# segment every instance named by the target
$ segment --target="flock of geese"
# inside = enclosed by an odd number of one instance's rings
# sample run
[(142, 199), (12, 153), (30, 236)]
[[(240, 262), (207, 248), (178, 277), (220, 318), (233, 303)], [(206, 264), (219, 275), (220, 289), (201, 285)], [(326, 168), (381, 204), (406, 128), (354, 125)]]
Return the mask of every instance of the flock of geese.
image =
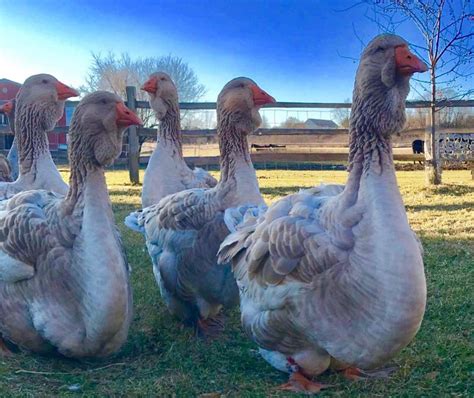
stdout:
[[(317, 392), (325, 386), (310, 379), (329, 369), (340, 370), (349, 378), (383, 376), (389, 371), (369, 372), (387, 362), (413, 339), (421, 324), (426, 304), (426, 289), (421, 245), (410, 227), (396, 181), (390, 136), (400, 131), (405, 123), (405, 103), (412, 74), (426, 71), (428, 67), (409, 51), (406, 41), (396, 35), (381, 35), (373, 39), (363, 51), (355, 79), (350, 127), (349, 175), (346, 185), (322, 185), (284, 197), (267, 208), (250, 158), (247, 138), (261, 123), (259, 107), (276, 101), (249, 78), (235, 78), (225, 85), (217, 98), (217, 130), (221, 159), (221, 170), (219, 182), (202, 169), (191, 170), (183, 160), (177, 88), (165, 72), (153, 73), (143, 87), (159, 122), (158, 141), (144, 176), (141, 210), (129, 214), (124, 223), (144, 235), (161, 295), (169, 311), (185, 324), (194, 327), (200, 336), (217, 338), (224, 327), (222, 311), (240, 304), (243, 330), (259, 346), (262, 357), (276, 368), (291, 374), (283, 390)], [(0, 183), (0, 351), (11, 356), (11, 345), (42, 354), (56, 353), (75, 358), (106, 356), (118, 351), (126, 340), (132, 316), (132, 298), (127, 260), (113, 215), (103, 170), (121, 153), (123, 131), (129, 126), (142, 123), (117, 95), (102, 90), (85, 96), (76, 107), (69, 129), (70, 185), (63, 181), (51, 157), (47, 136), (63, 113), (65, 100), (79, 94), (52, 76), (44, 74), (28, 77), (14, 100), (3, 107), (11, 122), (18, 151), (18, 178)]]

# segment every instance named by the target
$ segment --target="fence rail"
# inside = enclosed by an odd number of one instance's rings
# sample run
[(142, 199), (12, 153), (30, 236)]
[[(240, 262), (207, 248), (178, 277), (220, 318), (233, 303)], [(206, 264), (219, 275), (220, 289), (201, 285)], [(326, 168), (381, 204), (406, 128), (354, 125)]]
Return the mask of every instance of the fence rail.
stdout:
[[(251, 153), (252, 160), (259, 163), (286, 162), (345, 162), (347, 158), (347, 153), (334, 153), (294, 151), (263, 151)], [(156, 138), (156, 129), (132, 126), (128, 130), (127, 138), (128, 142), (127, 159), (131, 183), (139, 183), (139, 169), (140, 161), (147, 160), (147, 157), (140, 157), (140, 138)], [(284, 140), (283, 136), (301, 137), (308, 136), (314, 137), (321, 136), (331, 137), (340, 134), (347, 134), (347, 129), (278, 128), (262, 128), (257, 130), (252, 137), (281, 136)], [(271, 109), (351, 109), (351, 103), (299, 102), (277, 102), (263, 106), (264, 110)], [(204, 139), (208, 142), (215, 141), (216, 129), (195, 129), (182, 131), (184, 138), (190, 140)], [(128, 86), (126, 90), (126, 103), (132, 110), (143, 109), (151, 109), (148, 101), (136, 100), (136, 88)], [(216, 102), (204, 102), (194, 103), (184, 102), (180, 104), (180, 110), (203, 111), (211, 111), (216, 109)], [(193, 156), (185, 158), (188, 163), (198, 166), (215, 165), (219, 163), (219, 156)], [(474, 108), (474, 100), (446, 100), (435, 103), (436, 108), (449, 107), (463, 108), (468, 107)], [(394, 154), (395, 160), (406, 161), (424, 160), (424, 155), (408, 154)], [(406, 108), (411, 109), (428, 108), (432, 105), (430, 101), (406, 101)], [(56, 127), (53, 132), (62, 133), (67, 133), (68, 127)], [(65, 106), (75, 107), (80, 101), (67, 101)], [(5, 126), (0, 126), (0, 133), (7, 131)], [(6, 101), (0, 101), (1, 105)]]

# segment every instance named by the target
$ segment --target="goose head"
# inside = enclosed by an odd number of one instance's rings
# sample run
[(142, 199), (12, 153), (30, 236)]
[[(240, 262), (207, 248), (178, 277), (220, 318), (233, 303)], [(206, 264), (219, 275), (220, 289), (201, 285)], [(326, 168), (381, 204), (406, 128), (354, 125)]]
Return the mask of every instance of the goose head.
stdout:
[(226, 84), (220, 93), (217, 100), (217, 114), (218, 120), (230, 119), (239, 131), (248, 134), (258, 128), (262, 121), (259, 110), (263, 105), (276, 102), (275, 99), (263, 90), (251, 79), (244, 77), (239, 77), (232, 80)]
[(59, 81), (55, 77), (48, 74), (39, 74), (28, 77), (21, 87), (16, 97), (16, 105), (17, 109), (24, 106), (35, 107), (38, 115), (40, 115), (40, 120), (44, 129), (51, 130), (59, 119), (61, 118), (64, 110), (64, 103), (66, 99), (80, 95), (77, 91)]
[(405, 101), (410, 89), (409, 82), (414, 73), (422, 73), (428, 70), (426, 64), (410, 51), (407, 42), (399, 36), (391, 34), (383, 34), (375, 37), (367, 46), (362, 53), (356, 76), (354, 91), (355, 106), (363, 102), (365, 107), (364, 113), (377, 123), (377, 128), (382, 135), (387, 136), (399, 131), (405, 123)]
[(69, 135), (71, 148), (70, 149), (71, 155), (76, 152), (82, 156), (90, 164), (101, 167), (109, 166), (120, 155), (122, 147), (122, 137), (126, 128), (132, 125), (140, 125), (142, 122), (137, 115), (127, 108), (121, 98), (115, 94), (103, 91), (97, 91), (84, 97), (77, 106), (71, 121), (71, 126)]
[(156, 115), (159, 120), (163, 119), (172, 105), (177, 105), (178, 101), (178, 94), (176, 86), (169, 75), (163, 72), (156, 72), (151, 75), (141, 88), (141, 90), (146, 91), (149, 95), (149, 100), (151, 108), (155, 111)]

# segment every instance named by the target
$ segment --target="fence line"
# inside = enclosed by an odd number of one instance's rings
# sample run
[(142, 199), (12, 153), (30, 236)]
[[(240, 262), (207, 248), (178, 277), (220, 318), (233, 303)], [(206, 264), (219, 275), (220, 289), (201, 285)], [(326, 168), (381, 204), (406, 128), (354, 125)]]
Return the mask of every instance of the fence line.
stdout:
[[(262, 108), (309, 108), (332, 109), (350, 109), (353, 104), (349, 103), (307, 102), (276, 102), (269, 104), (263, 105)], [(185, 110), (216, 110), (216, 102), (179, 102), (180, 109)], [(442, 100), (435, 103), (436, 108), (445, 107), (474, 107), (474, 100)], [(406, 101), (406, 108), (431, 108), (431, 101)], [(148, 101), (137, 100), (136, 95), (134, 96), (136, 109), (151, 109)], [(80, 101), (66, 101), (66, 106), (76, 106)], [(127, 86), (127, 89), (133, 87), (136, 94), (136, 88), (132, 86)], [(6, 100), (0, 100), (0, 105), (6, 102)]]
[[(347, 154), (335, 153), (302, 153), (269, 152), (265, 153), (252, 153), (252, 159), (257, 162), (328, 161), (342, 162), (347, 159)], [(127, 138), (128, 144), (127, 159), (131, 183), (139, 183), (139, 175), (140, 151), (139, 138), (156, 137), (156, 129), (132, 126), (128, 130)], [(263, 105), (263, 109), (344, 109), (351, 109), (352, 103), (295, 102), (277, 102), (271, 104)], [(343, 133), (347, 133), (347, 129), (311, 129), (261, 128), (254, 134), (258, 136), (275, 135), (322, 135), (333, 135)], [(134, 111), (138, 109), (151, 109), (148, 101), (136, 100), (136, 87), (126, 86), (126, 103), (129, 108)], [(216, 110), (216, 102), (203, 102), (195, 103), (183, 102), (179, 104), (181, 110)], [(436, 108), (449, 107), (463, 108), (468, 107), (474, 107), (474, 100), (445, 100), (435, 103)], [(218, 156), (203, 156), (201, 157), (186, 157), (187, 162), (196, 165), (209, 165), (218, 164)], [(215, 129), (201, 129), (197, 130), (183, 130), (183, 136), (188, 137), (215, 137)], [(428, 101), (406, 101), (406, 109), (430, 108), (432, 104)], [(394, 160), (417, 160), (424, 159), (423, 155), (404, 155), (396, 154)], [(69, 131), (67, 127), (58, 127), (53, 130), (60, 133)], [(76, 106), (80, 101), (67, 101), (66, 106)], [(0, 132), (6, 129), (0, 126)], [(0, 105), (5, 102), (0, 100)]]

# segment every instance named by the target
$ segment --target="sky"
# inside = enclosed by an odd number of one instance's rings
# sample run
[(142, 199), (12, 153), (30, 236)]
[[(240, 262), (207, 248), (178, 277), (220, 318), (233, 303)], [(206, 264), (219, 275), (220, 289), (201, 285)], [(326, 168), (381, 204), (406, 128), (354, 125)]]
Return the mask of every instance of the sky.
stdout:
[[(151, 1), (129, 0), (74, 1), (32, 0), (0, 0), (0, 34), (2, 38), (0, 66), (0, 77), (22, 82), (30, 75), (38, 73), (50, 73), (65, 83), (77, 87), (84, 83), (91, 60), (91, 52), (129, 53), (131, 57), (161, 56), (170, 54), (181, 57), (191, 66), (207, 90), (203, 100), (213, 102), (226, 82), (237, 76), (249, 76), (279, 101), (326, 102), (341, 102), (351, 97), (358, 56), (366, 43), (379, 32), (378, 28), (364, 16), (368, 8), (362, 5), (351, 8), (358, 1), (280, 0), (213, 0), (159, 0)], [(422, 39), (414, 26), (406, 26), (399, 34), (415, 43)]]

